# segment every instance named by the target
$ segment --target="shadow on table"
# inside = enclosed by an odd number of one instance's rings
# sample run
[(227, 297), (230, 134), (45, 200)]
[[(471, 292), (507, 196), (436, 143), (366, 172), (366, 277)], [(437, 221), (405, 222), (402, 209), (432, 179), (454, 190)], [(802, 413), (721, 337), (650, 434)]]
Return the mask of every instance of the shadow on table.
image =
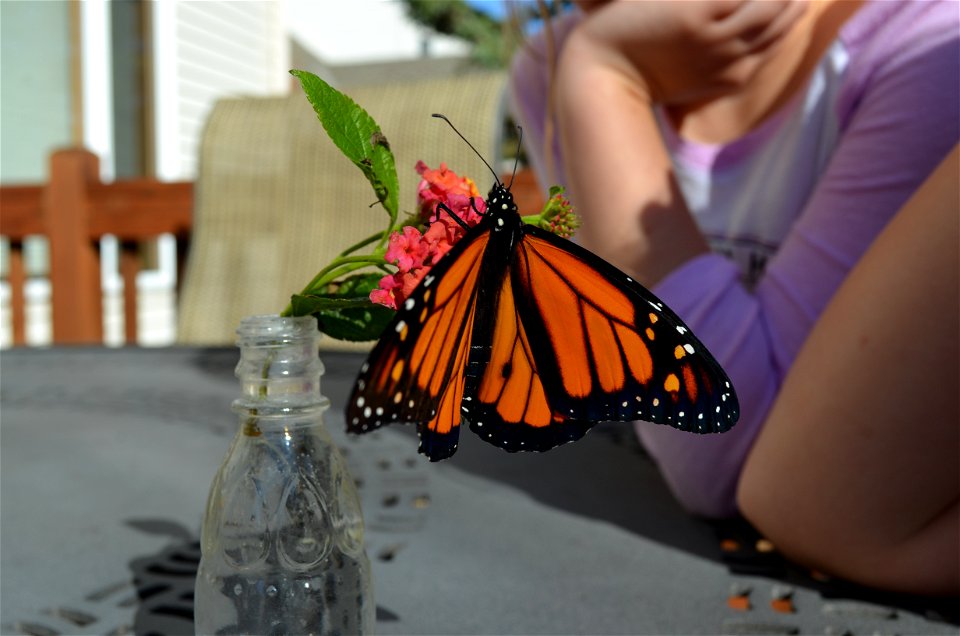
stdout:
[(193, 615), (194, 583), (200, 559), (199, 541), (187, 528), (177, 523), (159, 519), (131, 519), (126, 521), (127, 525), (139, 532), (169, 538), (170, 543), (156, 553), (135, 559), (129, 563), (139, 602), (134, 618), (134, 634), (194, 635)]
[[(178, 523), (157, 519), (130, 519), (125, 523), (135, 530), (153, 535), (168, 537), (171, 542), (156, 553), (132, 560), (129, 564), (137, 594), (138, 603), (134, 618), (133, 633), (143, 636), (191, 636), (195, 633), (194, 624), (194, 587), (201, 556), (199, 540), (186, 528)], [(378, 604), (376, 611), (376, 622), (389, 622), (398, 620), (397, 615)]]
[[(594, 520), (605, 521), (627, 531), (694, 556), (723, 563), (733, 575), (766, 577), (818, 591), (824, 599), (852, 599), (904, 609), (938, 621), (960, 624), (960, 609), (955, 599), (939, 599), (884, 592), (819, 575), (787, 561), (742, 518), (711, 523), (687, 514), (672, 496), (651, 457), (642, 449), (631, 424), (604, 422), (576, 443), (556, 448), (547, 453), (507, 453), (484, 442), (465, 429), (459, 449), (449, 461), (455, 468), (521, 490), (545, 505)], [(322, 391), (330, 397), (334, 409), (342, 409), (365, 355), (355, 353), (321, 352), (326, 368)], [(235, 350), (211, 350), (198, 364), (216, 374), (228, 373), (237, 360)], [(413, 438), (417, 434), (413, 426), (393, 426)]]

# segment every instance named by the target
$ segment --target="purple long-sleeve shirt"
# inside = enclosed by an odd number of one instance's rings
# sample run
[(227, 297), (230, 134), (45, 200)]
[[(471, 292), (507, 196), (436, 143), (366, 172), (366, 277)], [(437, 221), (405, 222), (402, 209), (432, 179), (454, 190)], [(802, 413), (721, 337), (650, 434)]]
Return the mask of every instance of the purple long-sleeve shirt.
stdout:
[[(735, 491), (742, 465), (803, 342), (833, 294), (879, 232), (960, 138), (960, 13), (954, 0), (899, 1), (873, 0), (848, 20), (805, 87), (789, 104), (742, 138), (720, 146), (683, 141), (661, 116), (661, 130), (686, 202), (715, 251), (687, 262), (664, 279), (653, 291), (680, 315), (727, 370), (739, 395), (741, 420), (729, 433), (713, 436), (700, 436), (639, 422), (637, 430), (678, 499), (693, 513), (722, 517), (736, 512)], [(543, 42), (537, 40), (515, 60), (511, 77), (514, 111), (527, 134), (529, 154), (543, 184), (549, 183), (543, 154), (547, 80)], [(560, 43), (579, 18), (575, 15), (557, 24), (554, 31)], [(556, 180), (563, 184), (563, 156), (555, 146)]]

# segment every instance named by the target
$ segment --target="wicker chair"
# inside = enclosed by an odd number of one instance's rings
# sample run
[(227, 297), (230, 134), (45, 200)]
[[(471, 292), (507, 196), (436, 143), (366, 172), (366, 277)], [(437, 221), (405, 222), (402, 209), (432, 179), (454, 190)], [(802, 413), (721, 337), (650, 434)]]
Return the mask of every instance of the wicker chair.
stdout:
[[(370, 207), (375, 198), (360, 171), (342, 155), (328, 139), (305, 97), (298, 91), (289, 97), (228, 99), (217, 103), (208, 120), (201, 143), (192, 243), (182, 287), (177, 336), (182, 344), (219, 345), (234, 342), (234, 329), (244, 315), (277, 312), (287, 305), (290, 295), (300, 291), (315, 273), (344, 248), (386, 227), (386, 214), (380, 206)], [(496, 167), (504, 116), (504, 75), (500, 73), (471, 73), (448, 78), (351, 88), (346, 91), (376, 119), (386, 136), (396, 157), (400, 183), (401, 211), (413, 211), (418, 177), (413, 168), (418, 158), (435, 168), (442, 160), (459, 173), (473, 177), (483, 193), (493, 179), (484, 165), (445, 124), (429, 117), (432, 112), (444, 112)], [(322, 340), (329, 348), (364, 349), (371, 345)]]

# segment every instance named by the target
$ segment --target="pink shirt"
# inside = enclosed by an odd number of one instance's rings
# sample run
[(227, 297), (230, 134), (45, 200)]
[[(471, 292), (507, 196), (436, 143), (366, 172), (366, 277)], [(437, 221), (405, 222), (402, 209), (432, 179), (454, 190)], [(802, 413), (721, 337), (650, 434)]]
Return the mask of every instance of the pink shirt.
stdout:
[[(677, 497), (690, 511), (707, 516), (726, 516), (736, 512), (735, 489), (744, 460), (805, 338), (837, 288), (880, 231), (960, 138), (960, 13), (954, 0), (896, 2), (873, 0), (848, 20), (804, 91), (755, 130), (729, 144), (709, 145), (688, 142), (660, 123), (685, 199), (716, 252), (693, 259), (674, 271), (653, 290), (687, 322), (731, 376), (740, 399), (741, 421), (726, 434), (700, 436), (639, 422), (636, 429)], [(547, 84), (542, 42), (535, 38), (540, 57), (522, 54), (515, 59), (512, 76), (514, 111), (524, 128), (532, 163), (544, 184), (543, 134)], [(555, 33), (560, 41), (580, 17), (575, 15), (556, 24)], [(563, 183), (563, 158), (555, 148), (559, 182)]]

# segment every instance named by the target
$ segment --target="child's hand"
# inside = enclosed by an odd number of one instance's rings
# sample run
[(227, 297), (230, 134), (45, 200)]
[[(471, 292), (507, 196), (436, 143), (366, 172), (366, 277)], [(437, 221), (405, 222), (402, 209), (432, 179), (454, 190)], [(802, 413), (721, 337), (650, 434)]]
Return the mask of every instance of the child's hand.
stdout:
[(749, 81), (804, 11), (806, 3), (793, 0), (724, 0), (669, 2), (665, 1), (647, 2), (626, 1), (588, 2), (580, 0), (587, 17), (575, 30), (564, 49), (563, 64), (584, 65), (599, 64), (622, 75), (625, 79), (647, 94), (652, 102), (668, 105), (684, 105), (693, 104), (737, 90)]

